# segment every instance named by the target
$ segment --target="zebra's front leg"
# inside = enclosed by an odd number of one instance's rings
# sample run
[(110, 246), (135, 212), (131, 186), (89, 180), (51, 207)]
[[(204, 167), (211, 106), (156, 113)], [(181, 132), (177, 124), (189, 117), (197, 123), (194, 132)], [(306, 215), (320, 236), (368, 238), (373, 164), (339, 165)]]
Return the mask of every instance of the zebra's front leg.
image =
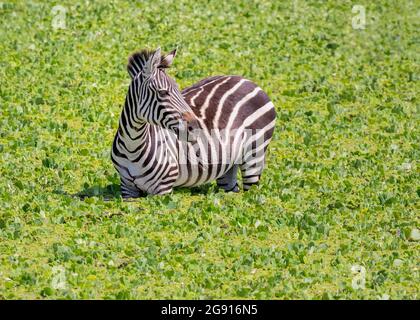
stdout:
[(217, 185), (221, 188), (225, 190), (227, 192), (239, 192), (239, 187), (237, 181), (237, 177), (238, 165), (234, 165), (232, 168), (227, 171), (224, 175), (217, 179)]
[(176, 179), (177, 178), (172, 176), (166, 179), (164, 179), (158, 182), (147, 191), (149, 195), (163, 195), (171, 193), (173, 190), (174, 183)]
[(122, 178), (121, 179), (121, 185), (120, 183), (121, 189), (121, 195), (124, 200), (128, 200), (129, 199), (142, 197), (146, 196), (146, 193), (138, 188), (135, 184)]

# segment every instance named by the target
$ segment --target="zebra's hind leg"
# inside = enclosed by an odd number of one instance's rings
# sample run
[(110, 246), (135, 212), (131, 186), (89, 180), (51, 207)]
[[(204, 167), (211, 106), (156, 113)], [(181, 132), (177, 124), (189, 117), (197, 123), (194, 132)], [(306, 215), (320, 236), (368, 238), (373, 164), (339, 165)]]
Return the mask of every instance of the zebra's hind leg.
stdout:
[(264, 166), (264, 159), (261, 159), (263, 160), (259, 162), (247, 163), (246, 162), (241, 165), (241, 173), (243, 185), (243, 189), (246, 191), (250, 189), (253, 185), (258, 185)]
[(239, 188), (237, 182), (237, 177), (238, 165), (235, 165), (230, 169), (222, 176), (217, 179), (217, 185), (221, 188), (223, 189), (227, 192), (239, 192)]

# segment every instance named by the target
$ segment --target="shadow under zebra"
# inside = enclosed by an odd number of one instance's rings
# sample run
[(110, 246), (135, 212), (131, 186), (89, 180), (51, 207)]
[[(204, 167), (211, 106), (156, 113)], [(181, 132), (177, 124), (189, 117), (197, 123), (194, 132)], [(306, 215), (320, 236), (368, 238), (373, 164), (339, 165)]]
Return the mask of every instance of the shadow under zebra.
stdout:
[[(62, 190), (55, 190), (54, 193), (68, 196), (82, 200), (89, 198), (98, 197), (103, 199), (103, 201), (111, 201), (120, 200), (124, 202), (135, 202), (142, 198), (148, 197), (147, 193), (143, 193), (139, 198), (134, 198), (122, 199), (120, 185), (116, 183), (112, 183), (105, 186), (95, 185), (90, 186), (86, 186), (80, 191), (76, 193), (71, 194)], [(218, 192), (216, 185), (209, 183), (201, 186), (186, 188), (181, 187), (174, 189), (173, 194), (198, 195), (205, 195), (210, 193), (214, 193)]]

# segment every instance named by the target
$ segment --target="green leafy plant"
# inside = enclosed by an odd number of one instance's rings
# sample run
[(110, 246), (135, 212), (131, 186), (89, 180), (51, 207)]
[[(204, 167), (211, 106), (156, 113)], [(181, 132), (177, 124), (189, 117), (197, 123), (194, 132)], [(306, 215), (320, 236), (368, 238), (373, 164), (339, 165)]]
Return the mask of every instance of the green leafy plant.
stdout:
[[(63, 1), (65, 25), (52, 24), (58, 13), (49, 2), (6, 2), (0, 6), (0, 266), (0, 298), (89, 299), (217, 298), (300, 299), (419, 299), (419, 138), (417, 20), (415, 2), (390, 0), (359, 3), (366, 7), (366, 28), (352, 29), (352, 1), (191, 1), (114, 1), (104, 3)], [(238, 74), (253, 80), (268, 92), (276, 107), (277, 125), (260, 186), (246, 193), (228, 194), (218, 191), (214, 184), (192, 189), (179, 189), (167, 196), (142, 198), (134, 202), (125, 202), (120, 198), (119, 179), (110, 160), (110, 148), (129, 81), (125, 68), (126, 58), (136, 49), (158, 46), (167, 51), (179, 46), (176, 64), (168, 71), (183, 88), (205, 77), (218, 74)]]

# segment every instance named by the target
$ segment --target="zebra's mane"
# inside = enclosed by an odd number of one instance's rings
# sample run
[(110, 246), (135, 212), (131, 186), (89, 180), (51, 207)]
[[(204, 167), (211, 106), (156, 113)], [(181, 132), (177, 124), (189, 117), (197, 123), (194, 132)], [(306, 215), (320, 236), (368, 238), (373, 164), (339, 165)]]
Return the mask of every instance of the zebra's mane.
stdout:
[[(155, 51), (147, 49), (143, 49), (141, 50), (136, 52), (131, 55), (128, 60), (127, 69), (129, 73), (132, 77), (135, 77), (144, 67), (149, 58), (152, 56)], [(165, 68), (169, 68), (169, 66), (164, 58), (166, 57), (162, 55), (161, 56), (161, 61), (159, 65), (158, 64), (158, 68), (164, 69)]]

